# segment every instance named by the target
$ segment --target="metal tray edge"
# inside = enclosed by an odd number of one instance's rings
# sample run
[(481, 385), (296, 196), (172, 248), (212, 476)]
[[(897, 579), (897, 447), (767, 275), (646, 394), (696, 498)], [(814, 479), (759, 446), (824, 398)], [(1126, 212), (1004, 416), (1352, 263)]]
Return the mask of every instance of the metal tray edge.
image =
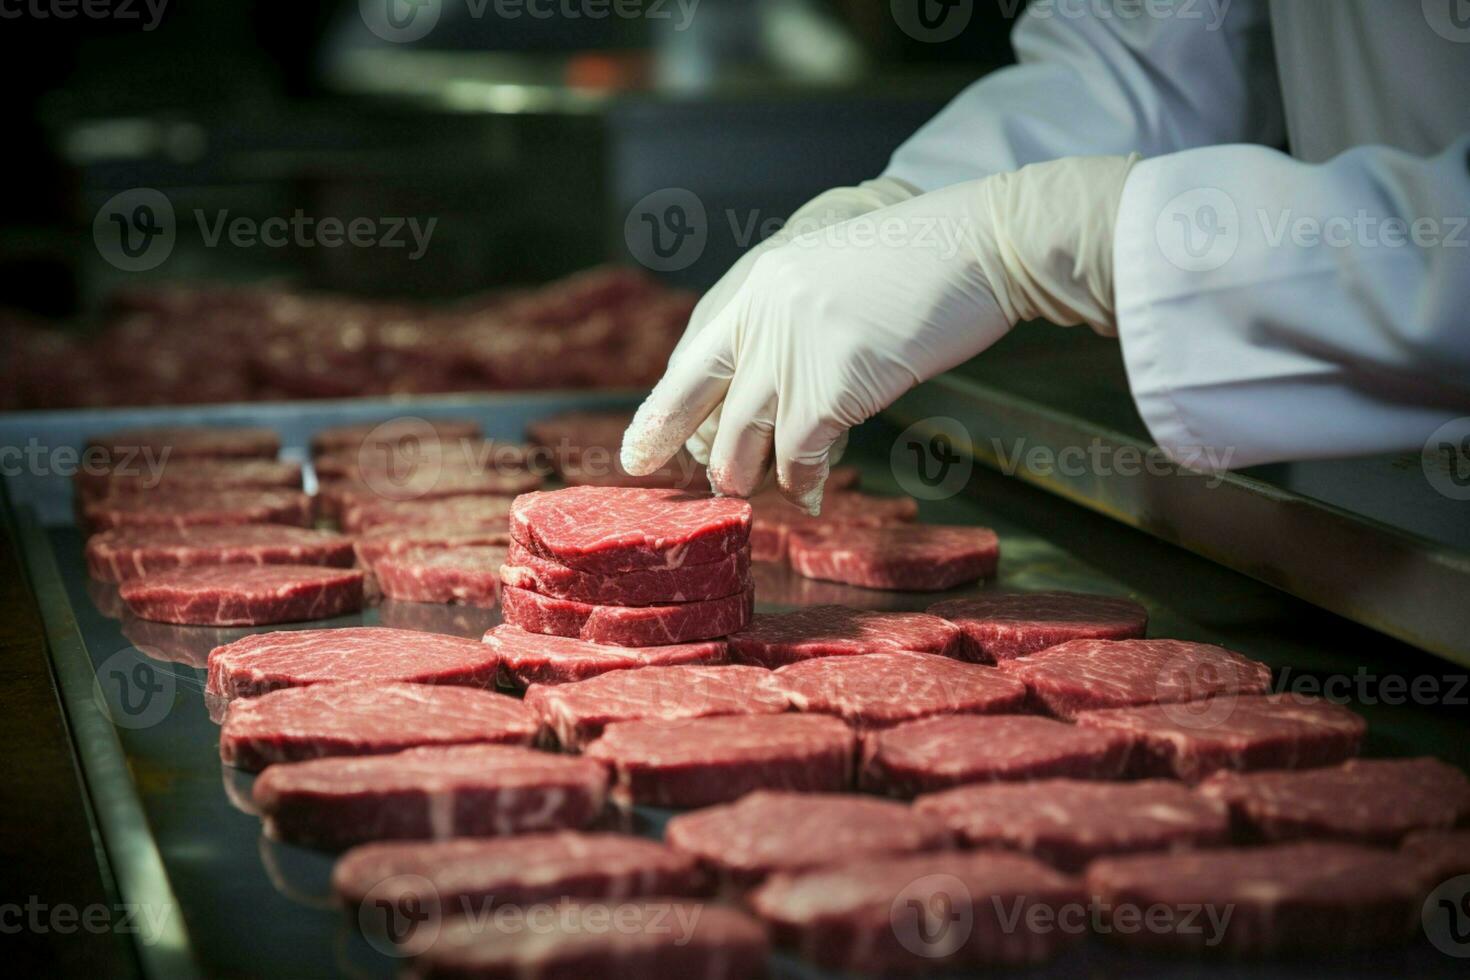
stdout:
[(135, 791), (122, 746), (111, 721), (94, 695), (95, 671), (84, 644), (43, 527), (29, 507), (18, 507), (14, 513), (18, 543), (44, 623), (52, 668), (119, 898), (137, 926), (133, 945), (146, 977), (200, 978), (183, 918), (141, 803)]

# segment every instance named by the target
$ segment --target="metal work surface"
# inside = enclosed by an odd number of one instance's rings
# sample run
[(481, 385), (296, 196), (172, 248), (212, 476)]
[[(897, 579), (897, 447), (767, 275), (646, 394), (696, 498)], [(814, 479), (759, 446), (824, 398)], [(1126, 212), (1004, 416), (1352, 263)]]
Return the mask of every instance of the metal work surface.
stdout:
[(1148, 437), (1128, 397), (1115, 344), (1074, 335), (1074, 343), (1020, 332), (1002, 348), (909, 392), (884, 414), (900, 427), (917, 425), (927, 439), (940, 419), (953, 439), (959, 425), (975, 460), (1401, 640), (1470, 666), (1470, 619), (1464, 600), (1470, 589), (1470, 504), (1443, 496), (1420, 474), (1417, 456), (1406, 467), (1381, 459), (1270, 466), (1216, 476), (1184, 471), (1167, 462)]
[[(353, 918), (332, 904), (328, 883), (331, 857), (265, 840), (249, 807), (250, 778), (220, 765), (217, 730), (203, 703), (203, 659), (213, 646), (255, 631), (162, 626), (117, 617), (115, 588), (88, 583), (82, 555), (83, 536), (71, 525), (43, 527), (32, 506), (17, 509), (20, 543), (47, 626), (53, 662), (108, 859), (126, 900), (141, 903), (161, 928), (136, 937), (144, 970), (152, 976), (387, 977), (400, 965), (360, 936)], [(1002, 535), (1001, 577), (986, 589), (1068, 589), (1133, 595), (1150, 608), (1152, 635), (1225, 641), (1283, 671), (1349, 672), (1359, 665), (1380, 672), (1390, 668), (1383, 651), (1324, 649), (1311, 661), (1273, 646), (1241, 644), (1083, 562), (1051, 540), (1048, 524), (1015, 522), (977, 497), (987, 486), (979, 473), (970, 493), (921, 504), (921, 520), (988, 524)], [(229, 420), (276, 425), (297, 452), (310, 432), (325, 426), (394, 414), (447, 415), (473, 407), (491, 436), (517, 436), (526, 419), (571, 406), (547, 397), (523, 402), (412, 406), (272, 406), (270, 411), (241, 410)], [(1462, 766), (1470, 766), (1463, 712), (1380, 703), (1355, 705), (1370, 721), (1369, 755), (1435, 754)], [(1295, 976), (1321, 973), (1321, 960), (1239, 965), (1142, 958), (1093, 940), (1038, 973), (1048, 976)], [(827, 602), (882, 608), (920, 608), (950, 595), (875, 592), (801, 579), (778, 567), (758, 567), (757, 593), (760, 610)], [(497, 612), (389, 601), (357, 616), (299, 626), (379, 624), (476, 636), (499, 620)], [(1332, 963), (1336, 975), (1459, 976), (1461, 964), (1424, 943)], [(865, 486), (881, 493), (897, 489), (887, 456), (893, 433), (877, 426), (855, 440), (851, 460), (862, 466)], [(619, 820), (629, 829), (657, 836), (668, 814), (641, 808)], [(72, 429), (89, 432), (147, 421), (115, 415), (69, 420)], [(821, 974), (780, 953), (773, 961), (774, 976), (817, 977)], [(195, 411), (190, 421), (224, 421), (223, 417)], [(1070, 506), (1050, 499), (1053, 512)]]

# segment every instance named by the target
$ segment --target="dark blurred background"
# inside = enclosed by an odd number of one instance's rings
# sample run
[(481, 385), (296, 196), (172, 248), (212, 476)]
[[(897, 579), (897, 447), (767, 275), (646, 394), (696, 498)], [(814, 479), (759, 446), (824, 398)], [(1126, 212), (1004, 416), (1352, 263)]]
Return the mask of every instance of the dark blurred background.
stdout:
[[(7, 97), (10, 192), (0, 199), (0, 305), (58, 318), (94, 312), (112, 290), (147, 280), (275, 280), (362, 296), (442, 300), (500, 286), (542, 282), (603, 262), (637, 260), (635, 207), (644, 200), (659, 208), (672, 188), (691, 192), (704, 211), (706, 236), (697, 256), (644, 263), (669, 284), (697, 288), (710, 284), (745, 246), (769, 233), (795, 206), (826, 187), (877, 175), (893, 147), (975, 76), (1008, 61), (1016, 3), (973, 4), (963, 30), (948, 39), (902, 27), (904, 0), (493, 0), (261, 0), (98, 0), (90, 7), (63, 0), (24, 0), (0, 13), (0, 65)], [(199, 222), (292, 216), (298, 210), (315, 219), (436, 219), (431, 246), (413, 259), (411, 249), (210, 243)], [(117, 268), (94, 242), (94, 224), (110, 200), (140, 187), (162, 191), (174, 209), (177, 238), (166, 260), (147, 270)]]

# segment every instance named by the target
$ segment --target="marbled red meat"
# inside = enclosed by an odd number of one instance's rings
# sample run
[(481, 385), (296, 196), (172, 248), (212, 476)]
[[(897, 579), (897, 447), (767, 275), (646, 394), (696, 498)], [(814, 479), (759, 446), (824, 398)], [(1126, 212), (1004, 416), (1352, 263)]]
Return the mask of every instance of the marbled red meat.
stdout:
[(804, 577), (853, 585), (865, 588), (904, 591), (940, 591), (995, 576), (999, 553), (998, 536), (986, 527), (896, 524), (877, 527), (844, 527), (839, 530), (792, 530), (788, 541), (787, 556), (792, 569)]
[(118, 592), (132, 613), (143, 619), (185, 625), (210, 626), (248, 626), (324, 619), (360, 610), (364, 601), (364, 575), (357, 569), (281, 564), (266, 564), (247, 566), (226, 565), (198, 566), (154, 573), (124, 582)]
[(241, 525), (193, 525), (181, 527), (128, 527), (101, 532), (89, 537), (84, 550), (90, 577), (102, 581), (118, 582), (175, 569), (220, 565), (302, 565), (351, 567), (355, 560), (352, 540), (335, 533), (273, 524), (249, 524)]
[(381, 755), (419, 746), (477, 743), (531, 744), (540, 726), (534, 713), (517, 699), (489, 691), (453, 685), (348, 683), (286, 688), (257, 697), (233, 700), (226, 711), (220, 737), (220, 757), (224, 764), (255, 772), (271, 764), (332, 756)]
[(582, 680), (611, 671), (682, 664), (721, 664), (729, 661), (725, 641), (715, 640), (663, 646), (627, 647), (593, 643), (573, 638), (532, 633), (510, 625), (500, 625), (485, 633), (483, 641), (496, 655), (504, 679), (516, 685), (559, 684)]
[(1019, 657), (1075, 639), (1117, 639), (1144, 637), (1148, 620), (1147, 609), (1127, 598), (1064, 592), (1003, 593), (988, 592), (970, 598), (947, 600), (929, 607), (928, 612), (955, 623), (965, 632), (965, 659), (989, 664)]
[(962, 635), (956, 626), (936, 617), (921, 613), (864, 611), (835, 605), (809, 607), (786, 613), (756, 615), (745, 629), (730, 637), (731, 657), (738, 662), (772, 668), (813, 658), (908, 650), (954, 656), (959, 650)]
[(681, 644), (724, 636), (744, 628), (750, 620), (753, 607), (753, 590), (714, 600), (647, 606), (598, 605), (548, 597), (522, 589), (507, 586), (502, 589), (502, 609), (505, 622), (531, 632), (573, 637), (595, 643), (625, 646), (653, 646)]

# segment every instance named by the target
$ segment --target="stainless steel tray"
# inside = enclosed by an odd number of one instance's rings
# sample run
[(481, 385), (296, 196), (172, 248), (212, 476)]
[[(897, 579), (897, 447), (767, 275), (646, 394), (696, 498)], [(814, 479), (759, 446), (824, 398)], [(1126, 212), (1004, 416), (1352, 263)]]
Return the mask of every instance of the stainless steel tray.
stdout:
[[(19, 540), (46, 624), (55, 673), (107, 857), (123, 899), (150, 913), (158, 928), (135, 937), (141, 963), (148, 976), (386, 977), (400, 965), (359, 936), (351, 918), (332, 905), (328, 885), (330, 857), (266, 840), (248, 809), (250, 778), (220, 766), (217, 731), (203, 701), (202, 658), (214, 644), (248, 632), (167, 627), (117, 619), (115, 591), (88, 583), (79, 531), (64, 521), (42, 521), (33, 497), (14, 509)], [(311, 430), (405, 411), (425, 415), (476, 413), (494, 436), (515, 437), (530, 417), (589, 403), (614, 404), (617, 398), (539, 396), (522, 399), (438, 399), (392, 406), (381, 403), (291, 405), (190, 411), (189, 421), (264, 423), (283, 429), (290, 449), (300, 453)], [(1004, 520), (971, 496), (923, 504), (924, 520), (989, 524), (1003, 536), (1001, 588), (1053, 588), (1122, 593), (1129, 591), (1028, 528)], [(1244, 966), (1142, 958), (1093, 941), (1038, 974), (1058, 977), (1135, 975), (1142, 971), (1173, 976), (1292, 976), (1321, 972), (1322, 962)], [(892, 608), (921, 608), (941, 597), (875, 592), (797, 579), (779, 568), (762, 568), (757, 588), (762, 611), (821, 602)], [(1428, 713), (1364, 708), (1375, 730), (1390, 734), (1374, 751), (1470, 754), (1461, 723)], [(497, 621), (497, 612), (388, 602), (363, 614), (301, 627), (379, 623), (473, 636)], [(1458, 975), (1457, 963), (1423, 944), (1329, 964), (1345, 975)], [(150, 411), (122, 414), (69, 413), (44, 420), (53, 438), (184, 415)], [(854, 456), (869, 488), (893, 490), (884, 435), (871, 441), (855, 440)], [(1155, 635), (1220, 639), (1146, 596), (1135, 596), (1150, 607)], [(816, 977), (824, 975), (782, 953), (772, 957), (773, 976)], [(657, 836), (668, 813), (639, 808), (629, 829)], [(49, 500), (51, 513), (69, 514), (66, 501)], [(1272, 661), (1270, 652), (1245, 650)]]

